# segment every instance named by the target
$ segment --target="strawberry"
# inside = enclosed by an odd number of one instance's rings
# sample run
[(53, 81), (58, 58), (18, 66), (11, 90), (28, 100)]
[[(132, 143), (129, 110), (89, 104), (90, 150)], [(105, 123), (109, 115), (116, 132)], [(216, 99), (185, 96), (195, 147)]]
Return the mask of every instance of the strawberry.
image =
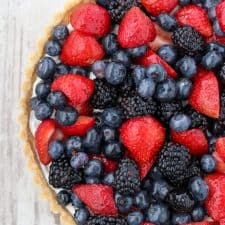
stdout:
[(96, 214), (108, 216), (115, 216), (119, 213), (115, 205), (113, 192), (113, 188), (109, 186), (103, 185), (87, 184), (89, 185), (81, 185), (75, 186), (73, 187), (73, 191), (79, 198), (82, 202), (84, 202), (86, 206), (90, 209), (93, 214)]
[(204, 133), (201, 129), (191, 129), (183, 132), (177, 132), (171, 131), (171, 136), (174, 141), (182, 145), (186, 146), (189, 150), (191, 155), (198, 156), (200, 156), (208, 152), (208, 143)]
[(146, 0), (141, 0), (141, 2), (148, 12), (150, 12), (153, 16), (157, 16), (162, 13), (168, 13), (172, 11), (177, 5), (178, 4), (178, 0)]
[(163, 146), (165, 139), (165, 130), (159, 122), (154, 118), (150, 116), (145, 116), (141, 117), (138, 117), (128, 120), (122, 125), (120, 137), (122, 142), (129, 151), (132, 157), (139, 163), (144, 163), (153, 160), (162, 146)]
[(177, 20), (179, 25), (186, 25), (191, 26), (194, 28), (201, 34), (205, 37), (209, 37), (213, 35), (213, 30), (209, 19), (206, 11), (201, 7), (195, 4), (190, 4), (192, 5), (188, 5), (181, 8), (176, 12), (175, 16)]
[(211, 222), (205, 221), (203, 222), (195, 222), (187, 224), (183, 224), (186, 225), (218, 225), (218, 223), (216, 222)]
[(214, 35), (206, 40), (208, 42), (206, 43), (214, 42), (218, 42), (225, 45), (225, 37), (220, 36), (222, 37), (215, 35), (217, 34), (212, 34)]
[(215, 158), (217, 163), (216, 168), (217, 172), (225, 173), (225, 137), (221, 137), (216, 140), (216, 148), (214, 154), (213, 152), (213, 157)]
[(76, 31), (73, 31), (69, 36), (63, 46), (60, 58), (63, 63), (70, 65), (84, 66), (88, 66), (92, 65), (95, 61), (102, 59), (104, 55), (104, 51), (102, 47), (97, 41), (94, 37), (88, 36), (87, 34), (83, 34)]
[(221, 1), (216, 7), (216, 13), (220, 27), (223, 32), (225, 32), (225, 1)]
[(83, 4), (77, 7), (73, 12), (71, 16), (70, 21), (75, 30), (84, 33), (91, 35), (94, 35), (98, 37), (101, 37), (105, 35), (110, 31), (111, 23), (111, 18), (107, 10), (100, 6), (96, 4), (92, 3), (86, 3), (88, 4)]
[(189, 98), (189, 102), (192, 107), (203, 114), (204, 114), (212, 118), (217, 118), (219, 117), (220, 109), (220, 103), (219, 88), (218, 81), (214, 73), (210, 71), (208, 71), (204, 69), (199, 69), (199, 70), (195, 78), (195, 81), (193, 87), (192, 92)]
[(49, 119), (42, 122), (41, 123), (38, 127), (35, 133), (35, 144), (39, 158), (42, 164), (47, 165), (52, 161), (52, 160), (48, 152), (48, 147), (51, 140), (56, 139), (62, 139), (63, 136), (60, 130), (56, 128), (56, 123), (54, 120), (50, 119)]
[(139, 170), (140, 174), (140, 178), (143, 179), (144, 179), (150, 170), (153, 165), (155, 161), (155, 159), (152, 159), (152, 160), (142, 163), (138, 163)]
[(94, 81), (90, 80), (90, 79), (80, 75), (69, 74), (67, 75), (63, 75), (55, 79), (52, 84), (51, 89), (53, 91), (60, 91), (64, 93), (68, 98), (74, 107), (84, 103), (90, 98), (94, 91), (94, 85), (95, 87)]
[(84, 136), (90, 128), (94, 126), (95, 122), (95, 119), (93, 117), (83, 116), (79, 116), (77, 120), (73, 125), (69, 126), (59, 126), (61, 130), (62, 130), (65, 135), (70, 136)]
[(169, 76), (173, 78), (177, 78), (177, 74), (175, 70), (168, 64), (163, 60), (155, 53), (151, 50), (149, 49), (143, 57), (141, 57), (137, 60), (137, 64), (139, 64), (146, 67), (152, 64), (158, 63), (162, 65), (166, 70)]
[(156, 36), (156, 31), (153, 23), (144, 13), (140, 8), (136, 7), (132, 7), (125, 15), (122, 20), (119, 29), (118, 36), (118, 40), (121, 46), (125, 48), (132, 48), (141, 46), (150, 42), (154, 40)]
[(210, 217), (214, 220), (217, 221), (225, 220), (225, 203), (224, 205), (225, 199), (225, 188), (224, 190), (225, 184), (225, 174), (215, 173), (207, 176), (205, 179), (206, 182), (209, 187), (209, 195), (206, 201), (205, 200), (205, 205)]
[(141, 224), (143, 225), (155, 225), (153, 223), (145, 222), (143, 223)]
[(84, 102), (84, 103), (77, 105), (73, 105), (71, 102), (71, 106), (73, 106), (78, 111), (79, 115), (85, 116), (89, 116), (92, 115), (93, 111), (93, 107), (91, 106), (89, 102)]

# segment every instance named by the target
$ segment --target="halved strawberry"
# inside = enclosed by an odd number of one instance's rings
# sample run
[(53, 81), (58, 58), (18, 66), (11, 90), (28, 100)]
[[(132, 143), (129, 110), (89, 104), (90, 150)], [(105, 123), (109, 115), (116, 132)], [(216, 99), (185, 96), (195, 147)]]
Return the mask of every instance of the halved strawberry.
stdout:
[(110, 31), (111, 23), (111, 18), (107, 10), (100, 6), (96, 4), (92, 3), (85, 3), (87, 4), (82, 4), (76, 8), (75, 9), (72, 14), (71, 17), (70, 21), (75, 30), (84, 33), (91, 35), (96, 35), (97, 37), (101, 37), (105, 35)]
[(166, 70), (169, 76), (173, 78), (177, 78), (177, 72), (168, 64), (163, 60), (155, 53), (151, 50), (149, 49), (144, 56), (139, 58), (140, 59), (137, 59), (136, 63), (142, 65), (146, 67), (152, 64), (158, 63), (162, 65)]
[(203, 114), (204, 114), (212, 118), (217, 118), (219, 117), (220, 109), (220, 103), (219, 88), (218, 81), (216, 76), (212, 71), (208, 71), (204, 69), (200, 68), (195, 78), (193, 87), (192, 92), (189, 98), (189, 102), (192, 107)]
[(125, 15), (123, 18), (119, 28), (118, 36), (118, 40), (120, 44), (123, 48), (132, 48), (141, 46), (146, 44), (154, 40), (156, 36), (156, 31), (153, 23), (150, 19), (150, 18), (145, 15), (143, 11), (138, 7), (132, 7)]
[(206, 11), (201, 7), (195, 4), (191, 4), (193, 5), (188, 5), (183, 7), (179, 9), (178, 10), (175, 15), (177, 20), (180, 25), (186, 25), (191, 26), (194, 28), (205, 37), (209, 37), (213, 35), (213, 30), (209, 19)]
[(77, 31), (73, 31), (69, 36), (63, 46), (61, 55), (60, 57), (62, 62), (69, 65), (74, 66), (72, 65), (81, 66), (88, 66), (92, 65), (95, 61), (102, 59), (104, 55), (104, 52), (102, 47), (97, 41), (95, 38), (86, 34), (80, 33)]
[(153, 160), (150, 160), (146, 162), (142, 163), (138, 163), (139, 171), (141, 180), (142, 179), (144, 179), (152, 167), (155, 161), (155, 159), (151, 159)]
[(73, 191), (78, 197), (81, 201), (85, 203), (85, 205), (89, 208), (92, 213), (100, 215), (112, 216), (116, 216), (118, 213), (118, 211), (116, 207), (114, 199), (113, 188), (109, 186), (103, 185), (87, 184), (89, 185), (78, 185), (73, 187)]
[(171, 136), (174, 141), (182, 145), (186, 146), (189, 150), (191, 155), (198, 156), (200, 156), (208, 152), (208, 143), (204, 133), (201, 129), (191, 129), (183, 132), (177, 132), (171, 131)]
[(55, 79), (52, 84), (51, 89), (53, 91), (60, 91), (64, 93), (66, 95), (73, 106), (77, 106), (81, 104), (84, 104), (91, 96), (94, 92), (94, 88), (95, 84), (94, 81), (89, 79), (89, 78), (79, 75), (71, 74), (67, 74), (69, 75), (63, 75)]
[(216, 13), (219, 23), (220, 27), (223, 32), (225, 32), (225, 1), (221, 1), (216, 7)]
[(214, 158), (215, 158), (217, 163), (216, 164), (216, 168), (217, 172), (225, 173), (225, 137), (221, 137), (216, 140), (216, 148), (214, 153), (213, 154)]

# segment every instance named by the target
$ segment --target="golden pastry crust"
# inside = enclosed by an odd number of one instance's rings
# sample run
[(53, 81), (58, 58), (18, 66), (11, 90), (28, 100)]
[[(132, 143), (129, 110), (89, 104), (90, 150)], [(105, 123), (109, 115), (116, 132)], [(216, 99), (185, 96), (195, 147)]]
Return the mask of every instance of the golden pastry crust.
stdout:
[(35, 151), (34, 138), (31, 132), (29, 123), (30, 117), (30, 111), (29, 102), (32, 95), (33, 86), (36, 79), (35, 69), (37, 63), (43, 54), (43, 49), (44, 45), (50, 37), (53, 27), (61, 23), (68, 24), (70, 15), (72, 10), (77, 6), (81, 4), (94, 1), (88, 0), (68, 0), (63, 9), (62, 12), (58, 13), (54, 16), (52, 24), (47, 27), (43, 36), (38, 42), (36, 51), (31, 55), (30, 61), (27, 67), (24, 72), (24, 77), (22, 87), (22, 97), (19, 104), (20, 106), (19, 125), (20, 123), (20, 137), (23, 142), (23, 147), (24, 153), (28, 160), (28, 167), (32, 172), (34, 177), (34, 181), (41, 189), (41, 195), (44, 199), (48, 200), (50, 204), (50, 208), (53, 213), (60, 215), (60, 219), (62, 224), (67, 225), (76, 225), (76, 224), (70, 212), (66, 208), (61, 206), (57, 201), (55, 191), (51, 189), (46, 179), (45, 178)]

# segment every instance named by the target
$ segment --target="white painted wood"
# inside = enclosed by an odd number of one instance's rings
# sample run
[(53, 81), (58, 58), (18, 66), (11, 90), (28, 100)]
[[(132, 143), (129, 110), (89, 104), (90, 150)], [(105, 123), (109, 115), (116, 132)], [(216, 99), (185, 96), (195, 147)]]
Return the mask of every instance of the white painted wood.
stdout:
[(45, 201), (39, 199), (39, 189), (33, 186), (32, 175), (27, 171), (25, 158), (21, 150), (21, 144), (17, 137), (18, 131), (18, 127), (16, 123), (18, 112), (17, 103), (20, 96), (20, 88), (23, 70), (28, 60), (28, 57), (34, 49), (37, 37), (41, 36), (46, 25), (51, 22), (53, 14), (63, 6), (66, 0), (0, 0), (0, 225), (60, 225), (58, 217), (53, 215), (50, 211), (48, 205)]

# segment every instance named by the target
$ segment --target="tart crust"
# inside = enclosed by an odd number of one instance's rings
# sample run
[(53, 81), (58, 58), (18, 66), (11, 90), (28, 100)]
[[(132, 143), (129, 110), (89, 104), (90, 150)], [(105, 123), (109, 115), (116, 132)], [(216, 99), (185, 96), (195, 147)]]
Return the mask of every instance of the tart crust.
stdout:
[(44, 45), (50, 37), (52, 29), (57, 25), (61, 23), (69, 24), (69, 19), (71, 12), (76, 6), (89, 2), (95, 2), (91, 0), (68, 0), (64, 7), (62, 11), (58, 13), (54, 16), (53, 21), (50, 25), (46, 27), (43, 37), (39, 41), (38, 39), (36, 50), (31, 56), (27, 67), (24, 72), (24, 76), (22, 86), (22, 95), (21, 99), (19, 103), (20, 110), (20, 114), (18, 120), (20, 127), (20, 133), (19, 137), (23, 142), (23, 147), (24, 153), (28, 160), (28, 168), (33, 174), (34, 179), (34, 183), (41, 188), (41, 197), (44, 199), (49, 201), (51, 211), (56, 214), (59, 214), (61, 223), (65, 225), (77, 225), (69, 211), (58, 203), (57, 200), (55, 191), (51, 188), (46, 179), (41, 168), (39, 160), (36, 154), (34, 139), (33, 135), (30, 129), (30, 113), (29, 102), (32, 95), (33, 86), (36, 79), (36, 75), (35, 70), (37, 63), (44, 53), (43, 51)]

